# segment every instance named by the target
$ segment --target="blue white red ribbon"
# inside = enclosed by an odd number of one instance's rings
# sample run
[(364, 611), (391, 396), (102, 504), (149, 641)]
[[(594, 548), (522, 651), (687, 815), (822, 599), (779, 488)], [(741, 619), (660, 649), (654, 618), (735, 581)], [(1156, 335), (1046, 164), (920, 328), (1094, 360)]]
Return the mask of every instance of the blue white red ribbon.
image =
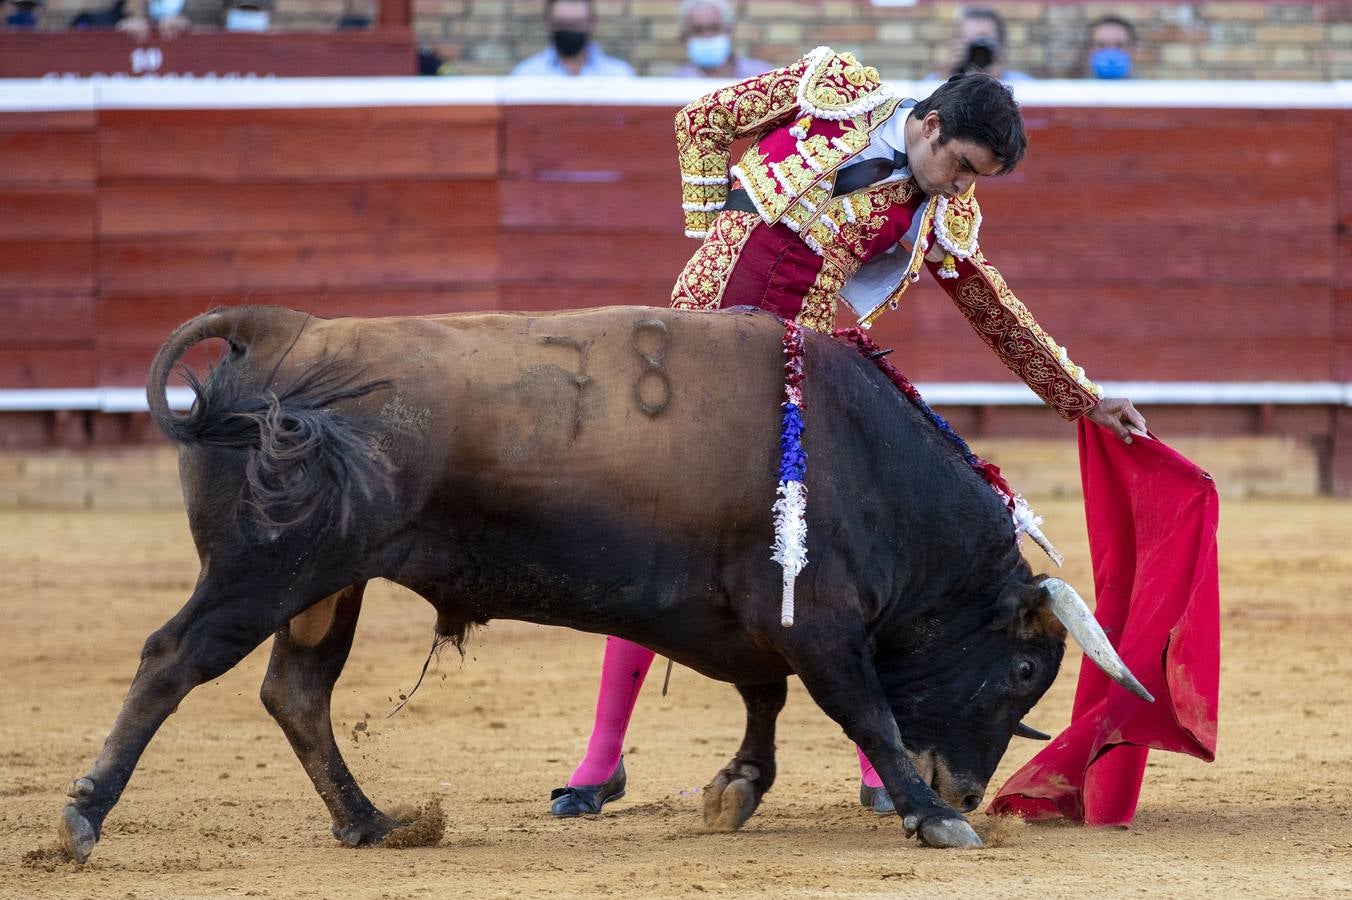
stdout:
[(803, 419), (803, 337), (801, 327), (791, 321), (786, 323), (785, 334), (782, 341), (785, 355), (785, 400), (783, 407), (780, 447), (781, 453), (777, 499), (773, 506), (775, 530), (772, 559), (781, 564), (783, 570), (781, 616), (782, 627), (792, 627), (794, 620), (794, 590), (796, 577), (807, 561), (805, 509), (807, 492), (804, 483), (806, 455), (802, 445)]

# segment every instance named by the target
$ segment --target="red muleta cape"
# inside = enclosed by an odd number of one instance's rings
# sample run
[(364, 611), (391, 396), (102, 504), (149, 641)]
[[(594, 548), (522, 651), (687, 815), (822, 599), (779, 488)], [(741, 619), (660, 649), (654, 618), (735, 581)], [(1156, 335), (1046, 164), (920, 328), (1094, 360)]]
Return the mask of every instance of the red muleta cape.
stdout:
[(1085, 825), (1129, 825), (1133, 818), (1150, 748), (1183, 752), (1211, 762), (1215, 755), (1219, 684), (1219, 599), (1216, 540), (1219, 501), (1210, 475), (1157, 439), (1138, 438), (1128, 446), (1104, 429), (1080, 419), (1078, 428), (1082, 481), (1097, 601), (1095, 616), (1128, 666), (1157, 700), (1149, 705), (1113, 683), (1091, 662), (1082, 663), (1070, 726), (1003, 785), (988, 811), (1037, 819), (1061, 816)]

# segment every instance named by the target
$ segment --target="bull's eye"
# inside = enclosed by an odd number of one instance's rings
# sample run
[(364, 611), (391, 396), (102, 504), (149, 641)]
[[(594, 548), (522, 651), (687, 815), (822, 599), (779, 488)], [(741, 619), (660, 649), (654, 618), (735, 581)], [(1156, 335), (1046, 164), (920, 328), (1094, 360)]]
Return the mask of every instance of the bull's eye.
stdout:
[(1018, 681), (1023, 682), (1028, 682), (1032, 680), (1036, 671), (1036, 667), (1032, 660), (1026, 658), (1022, 658), (1016, 661), (1014, 668), (1014, 673)]

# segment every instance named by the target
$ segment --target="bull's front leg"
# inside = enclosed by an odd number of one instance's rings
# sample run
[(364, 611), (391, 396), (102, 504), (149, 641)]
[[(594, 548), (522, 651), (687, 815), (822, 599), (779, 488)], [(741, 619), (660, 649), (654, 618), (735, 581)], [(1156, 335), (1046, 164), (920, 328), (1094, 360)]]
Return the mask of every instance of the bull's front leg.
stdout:
[(867, 639), (861, 630), (848, 627), (811, 627), (801, 623), (792, 629), (791, 661), (812, 698), (864, 752), (874, 766), (901, 817), (907, 836), (919, 834), (922, 841), (932, 846), (950, 848), (975, 848), (983, 846), (979, 837), (962, 815), (942, 800), (922, 778), (904, 748), (896, 722), (869, 653)]
[(746, 707), (747, 716), (744, 740), (732, 760), (704, 789), (704, 818), (706, 826), (711, 830), (729, 832), (737, 830), (754, 812), (766, 792), (772, 787), (776, 774), (774, 739), (776, 720), (786, 701), (787, 679), (782, 679), (763, 685), (737, 685)]
[(71, 783), (67, 794), (73, 799), (64, 809), (59, 830), (63, 846), (73, 860), (85, 862), (99, 838), (104, 820), (120, 797), (142, 753), (162, 723), (193, 688), (226, 672), (256, 647), (284, 621), (270, 618), (267, 607), (203, 582), (180, 612), (147, 639), (142, 651), (140, 664), (106, 742), (89, 772)]

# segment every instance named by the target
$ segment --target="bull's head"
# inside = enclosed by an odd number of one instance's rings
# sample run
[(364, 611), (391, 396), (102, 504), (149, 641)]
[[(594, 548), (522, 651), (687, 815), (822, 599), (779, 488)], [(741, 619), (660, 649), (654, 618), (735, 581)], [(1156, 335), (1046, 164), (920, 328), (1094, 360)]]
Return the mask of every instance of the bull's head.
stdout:
[(1041, 576), (1029, 579), (1026, 570), (1015, 575), (1001, 593), (993, 619), (990, 612), (941, 613), (921, 623), (905, 652), (879, 654), (876, 662), (904, 743), (920, 773), (946, 802), (964, 812), (978, 807), (988, 783), (1013, 736), (1044, 737), (1021, 722), (1053, 683), (1062, 659), (1067, 633), (1081, 645), (1086, 655), (1118, 683), (1144, 699), (1154, 701), (1119, 658), (1082, 598), (1063, 580)]

